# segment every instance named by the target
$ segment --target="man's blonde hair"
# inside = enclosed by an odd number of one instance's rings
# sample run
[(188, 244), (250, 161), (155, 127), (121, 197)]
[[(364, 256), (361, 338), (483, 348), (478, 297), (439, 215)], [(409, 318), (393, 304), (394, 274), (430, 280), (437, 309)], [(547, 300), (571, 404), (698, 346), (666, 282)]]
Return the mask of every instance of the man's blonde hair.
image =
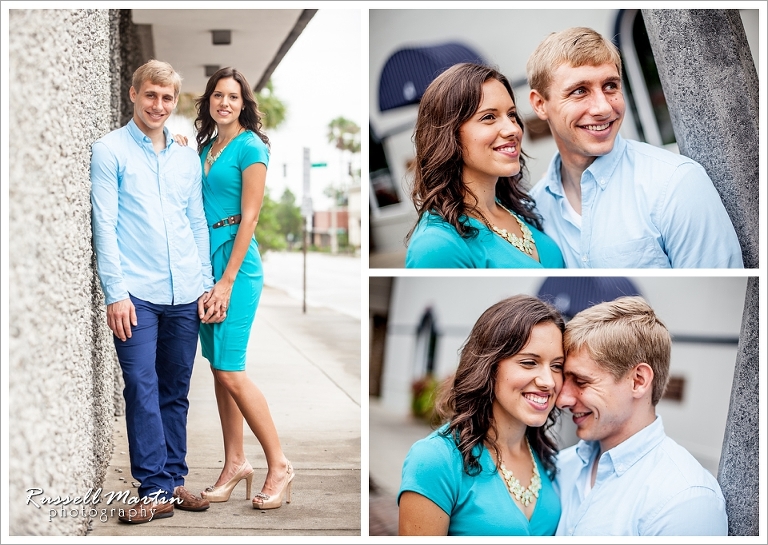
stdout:
[(667, 329), (644, 299), (638, 296), (619, 298), (613, 301), (601, 303), (580, 312), (567, 323), (563, 340), (566, 357), (570, 354), (585, 349), (590, 357), (601, 367), (613, 375), (618, 380), (639, 363), (646, 362), (654, 372), (652, 396), (652, 405), (656, 405), (663, 395), (668, 381), (671, 352), (671, 337)]
[(549, 88), (551, 84), (553, 72), (561, 65), (567, 63), (574, 67), (589, 66), (597, 66), (607, 63), (613, 63), (616, 67), (620, 78), (622, 74), (622, 66), (620, 53), (616, 46), (593, 29), (585, 27), (573, 27), (561, 31), (552, 33), (540, 43), (528, 59), (526, 68), (529, 87), (538, 91), (545, 99), (549, 99)]
[(156, 85), (166, 86), (171, 85), (174, 87), (174, 98), (178, 97), (180, 92), (182, 78), (173, 68), (169, 63), (153, 59), (136, 69), (132, 78), (132, 85), (136, 92), (139, 92), (143, 83), (148, 81)]

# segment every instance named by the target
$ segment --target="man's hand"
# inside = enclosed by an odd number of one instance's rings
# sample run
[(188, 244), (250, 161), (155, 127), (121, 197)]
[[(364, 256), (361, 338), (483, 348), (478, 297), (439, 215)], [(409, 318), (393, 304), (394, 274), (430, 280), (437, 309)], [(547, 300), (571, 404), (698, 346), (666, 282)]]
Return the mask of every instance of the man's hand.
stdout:
[(134, 305), (129, 298), (107, 305), (107, 322), (108, 326), (119, 339), (124, 342), (132, 336), (131, 326), (137, 326), (137, 318)]
[(203, 295), (198, 298), (198, 313), (202, 323), (210, 324), (222, 322), (226, 316), (226, 313), (218, 312), (214, 312), (210, 302), (212, 294), (212, 290), (203, 294)]
[[(219, 323), (225, 320), (232, 289), (232, 283), (226, 281), (222, 279), (215, 284), (203, 306), (204, 312), (201, 316), (202, 323)], [(200, 308), (200, 303), (197, 307)]]

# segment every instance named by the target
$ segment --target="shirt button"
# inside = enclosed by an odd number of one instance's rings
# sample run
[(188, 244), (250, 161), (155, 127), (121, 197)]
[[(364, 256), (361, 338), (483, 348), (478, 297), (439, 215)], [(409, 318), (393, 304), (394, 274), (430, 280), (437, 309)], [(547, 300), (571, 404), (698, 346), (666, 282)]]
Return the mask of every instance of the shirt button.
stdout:
[(588, 259), (587, 256), (582, 256), (582, 262), (586, 263)]

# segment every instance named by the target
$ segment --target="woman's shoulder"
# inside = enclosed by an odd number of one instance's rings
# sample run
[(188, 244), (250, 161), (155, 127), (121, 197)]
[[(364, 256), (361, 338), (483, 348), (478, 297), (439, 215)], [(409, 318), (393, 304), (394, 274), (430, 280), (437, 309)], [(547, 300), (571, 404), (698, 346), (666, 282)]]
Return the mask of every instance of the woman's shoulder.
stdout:
[(446, 435), (447, 425), (443, 426), (435, 430), (425, 437), (415, 442), (412, 446), (409, 453), (409, 457), (415, 456), (421, 458), (452, 458), (459, 453), (456, 443), (452, 436)]
[(467, 241), (461, 237), (455, 227), (436, 214), (425, 213), (420, 220), (409, 241), (406, 253), (406, 268), (464, 268), (473, 266), (471, 254), (467, 246)]

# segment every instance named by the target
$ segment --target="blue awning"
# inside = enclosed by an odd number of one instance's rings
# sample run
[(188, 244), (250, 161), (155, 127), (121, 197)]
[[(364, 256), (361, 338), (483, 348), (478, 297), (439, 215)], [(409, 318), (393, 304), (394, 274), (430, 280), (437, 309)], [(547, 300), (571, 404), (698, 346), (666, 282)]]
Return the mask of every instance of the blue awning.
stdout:
[(537, 294), (538, 298), (550, 303), (558, 309), (567, 321), (580, 311), (605, 301), (612, 301), (621, 296), (632, 296), (641, 295), (640, 291), (628, 278), (622, 277), (550, 277), (544, 281)]
[(432, 46), (401, 49), (392, 54), (385, 64), (380, 77), (378, 93), (379, 111), (385, 111), (404, 106), (418, 103), (429, 84), (441, 73), (451, 66), (464, 62), (486, 63), (480, 55), (467, 46), (456, 42), (451, 42)]

